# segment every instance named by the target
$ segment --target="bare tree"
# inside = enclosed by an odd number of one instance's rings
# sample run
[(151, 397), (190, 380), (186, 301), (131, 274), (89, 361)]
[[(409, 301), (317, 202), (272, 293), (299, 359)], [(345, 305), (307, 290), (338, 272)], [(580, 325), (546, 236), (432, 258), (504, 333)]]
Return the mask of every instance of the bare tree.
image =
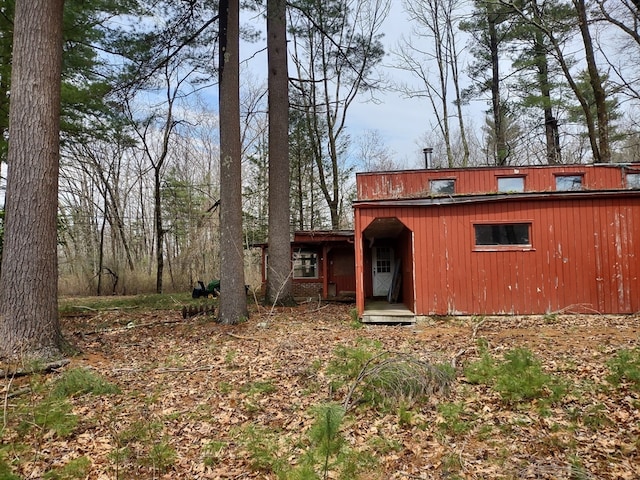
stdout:
[[(460, 5), (459, 0), (420, 0), (402, 2), (414, 25), (415, 41), (404, 39), (403, 45), (397, 55), (398, 59), (397, 68), (408, 71), (422, 82), (422, 88), (418, 89), (401, 85), (400, 90), (408, 97), (426, 97), (431, 105), (438, 129), (444, 140), (448, 167), (467, 166), (470, 156), (462, 109), (463, 101), (461, 93), (459, 59), (456, 35), (458, 24), (456, 17), (456, 10)], [(452, 145), (451, 119), (455, 114), (449, 109), (454, 108), (459, 131), (459, 139), (462, 145), (462, 159), (454, 158), (454, 149)], [(428, 65), (431, 63), (435, 64), (437, 81), (432, 81)]]
[(375, 130), (370, 130), (365, 132), (358, 140), (358, 156), (362, 167), (367, 171), (389, 171), (399, 169), (400, 165), (393, 159), (394, 155), (384, 143), (379, 131)]
[(34, 0), (17, 2), (15, 14), (11, 90), (7, 188), (3, 268), (0, 274), (0, 358), (17, 360), (22, 359), (50, 359), (60, 356), (63, 342), (58, 319), (57, 294), (58, 269), (56, 240), (59, 151), (63, 0)]
[(362, 92), (373, 93), (379, 85), (375, 75), (375, 68), (382, 59), (384, 53), (381, 42), (382, 22), (387, 15), (390, 4), (389, 0), (298, 0), (291, 3), (292, 59), (298, 76), (292, 81), (296, 102), (293, 106), (305, 115), (303, 124), (310, 142), (312, 155), (317, 168), (317, 179), (330, 213), (332, 228), (340, 228), (342, 200), (340, 195), (345, 163), (343, 158), (348, 140), (346, 133), (346, 120), (349, 107)]

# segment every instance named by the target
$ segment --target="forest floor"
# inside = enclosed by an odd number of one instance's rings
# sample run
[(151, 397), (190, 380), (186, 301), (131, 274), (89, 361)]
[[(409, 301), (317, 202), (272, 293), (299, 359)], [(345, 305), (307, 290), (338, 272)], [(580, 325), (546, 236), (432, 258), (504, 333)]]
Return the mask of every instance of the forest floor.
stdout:
[(205, 314), (183, 319), (179, 308), (164, 310), (114, 309), (80, 309), (78, 314), (61, 317), (64, 334), (80, 351), (66, 366), (52, 373), (0, 379), (0, 394), (4, 405), (0, 436), (0, 479), (251, 479), (456, 479), (640, 479), (640, 322), (638, 316), (570, 315), (435, 318), (413, 326), (364, 326), (353, 320), (352, 305), (313, 302), (290, 308), (253, 307), (248, 322), (224, 327)]

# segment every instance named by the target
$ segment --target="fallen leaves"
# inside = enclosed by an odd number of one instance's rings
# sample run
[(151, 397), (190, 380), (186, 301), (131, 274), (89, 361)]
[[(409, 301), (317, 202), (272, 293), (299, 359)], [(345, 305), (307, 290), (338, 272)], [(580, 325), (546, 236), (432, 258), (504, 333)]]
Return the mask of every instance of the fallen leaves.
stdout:
[[(84, 395), (72, 398), (73, 412), (81, 421), (72, 434), (64, 438), (31, 430), (22, 437), (18, 432), (18, 412), (12, 409), (23, 396), (37, 398), (23, 381), (4, 379), (0, 389), (7, 401), (7, 427), (1, 430), (0, 457), (10, 461), (15, 472), (25, 478), (38, 478), (65, 461), (83, 456), (90, 458), (90, 479), (139, 478), (191, 478), (195, 479), (278, 478), (265, 459), (260, 463), (255, 443), (261, 433), (272, 442), (273, 454), (290, 465), (299, 462), (306, 451), (305, 437), (313, 422), (312, 407), (329, 402), (343, 402), (350, 386), (335, 387), (327, 368), (338, 347), (355, 347), (363, 339), (379, 343), (384, 350), (403, 353), (433, 364), (455, 362), (458, 373), (448, 396), (410, 405), (402, 420), (400, 410), (375, 408), (365, 404), (349, 411), (341, 429), (350, 449), (375, 455), (377, 467), (360, 473), (360, 479), (505, 478), (586, 478), (613, 479), (640, 478), (640, 399), (637, 391), (607, 383), (607, 361), (620, 349), (640, 345), (637, 317), (558, 316), (552, 324), (541, 317), (518, 317), (437, 319), (412, 327), (376, 326), (353, 328), (348, 305), (326, 304), (319, 310), (304, 306), (254, 312), (247, 323), (223, 327), (203, 315), (179, 320), (180, 311), (140, 313), (124, 310), (101, 311), (93, 317), (63, 319), (63, 328), (84, 353), (71, 361), (70, 367), (87, 366), (120, 388), (122, 394), (105, 396)], [(548, 373), (561, 377), (569, 386), (569, 392), (557, 405), (542, 405), (535, 401), (506, 405), (491, 387), (466, 383), (460, 369), (479, 358), (477, 342), (481, 338), (495, 357), (515, 348), (529, 348)], [(165, 471), (141, 458), (151, 456), (151, 444), (162, 445), (164, 440), (176, 456)], [(135, 437), (137, 426), (152, 425), (144, 436)], [(446, 402), (456, 406), (446, 416), (438, 406)]]

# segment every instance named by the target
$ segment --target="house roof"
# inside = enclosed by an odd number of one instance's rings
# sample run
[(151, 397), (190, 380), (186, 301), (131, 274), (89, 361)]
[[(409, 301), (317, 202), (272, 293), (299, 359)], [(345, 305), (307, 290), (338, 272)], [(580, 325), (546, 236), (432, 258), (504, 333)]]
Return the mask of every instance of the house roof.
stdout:
[(467, 195), (461, 194), (411, 198), (368, 200), (353, 201), (354, 208), (394, 207), (435, 206), (463, 204), (514, 201), (572, 199), (593, 198), (636, 197), (640, 196), (640, 190), (629, 190), (614, 189), (610, 190), (595, 190), (561, 191), (528, 192), (516, 193), (501, 193), (471, 194)]
[(354, 236), (354, 230), (310, 230), (308, 231), (295, 231), (294, 236), (293, 243), (315, 243), (338, 242), (348, 242), (353, 240)]
[[(295, 231), (293, 240), (290, 242), (293, 244), (310, 244), (333, 243), (349, 243), (353, 242), (354, 236), (354, 230), (305, 230), (303, 231)], [(251, 244), (254, 247), (266, 249), (268, 248), (268, 242)]]

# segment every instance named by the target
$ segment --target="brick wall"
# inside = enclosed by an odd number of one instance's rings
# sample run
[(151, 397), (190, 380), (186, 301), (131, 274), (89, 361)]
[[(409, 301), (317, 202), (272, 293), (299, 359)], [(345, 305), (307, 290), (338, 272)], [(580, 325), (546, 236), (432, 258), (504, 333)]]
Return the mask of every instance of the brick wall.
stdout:
[(316, 297), (322, 294), (322, 282), (299, 282), (293, 281), (293, 293), (294, 297)]

